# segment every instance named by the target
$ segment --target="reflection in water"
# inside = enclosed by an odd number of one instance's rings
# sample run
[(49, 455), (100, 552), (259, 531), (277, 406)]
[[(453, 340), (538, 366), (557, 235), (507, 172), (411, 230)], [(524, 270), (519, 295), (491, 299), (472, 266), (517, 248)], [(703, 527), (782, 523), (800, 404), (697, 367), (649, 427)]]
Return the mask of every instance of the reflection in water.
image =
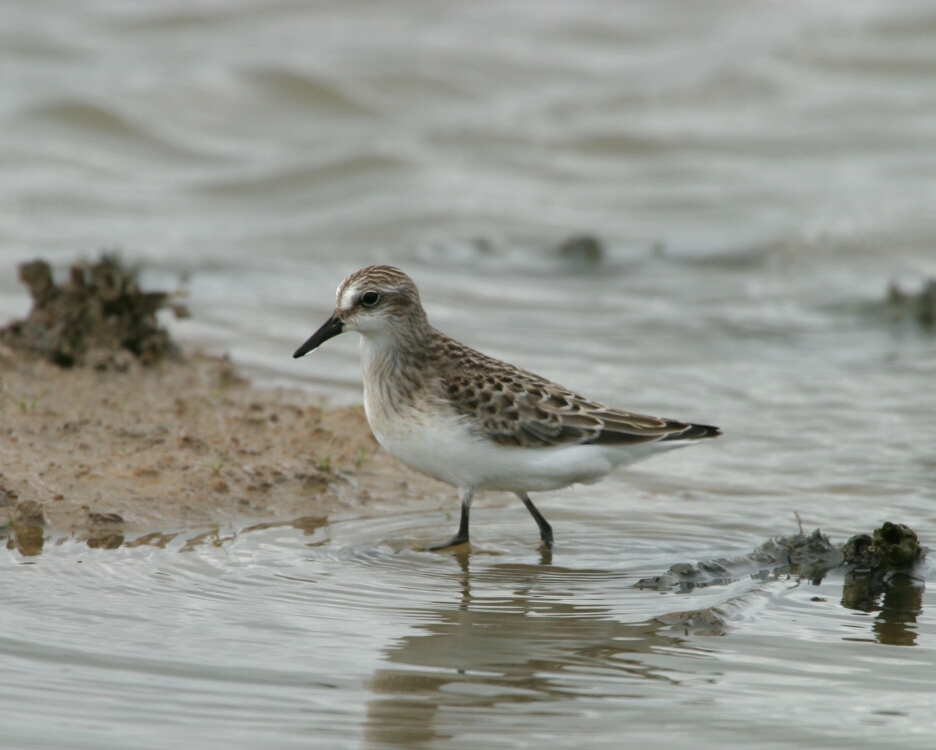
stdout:
[[(0, 527), (0, 534), (8, 537), (7, 548), (16, 550), (25, 557), (35, 556), (41, 554), (45, 539), (44, 534), (45, 520), (41, 505), (33, 500), (26, 500), (18, 503), (10, 512), (8, 526)], [(10, 496), (9, 491), (4, 491), (5, 495)]]
[(124, 535), (118, 529), (104, 528), (92, 528), (89, 532), (86, 543), (89, 548), (116, 549), (120, 547), (125, 541)]
[[(400, 667), (377, 670), (367, 685), (376, 697), (368, 703), (366, 737), (369, 745), (406, 747), (449, 735), (438, 716), (440, 709), (460, 707), (493, 707), (497, 705), (567, 700), (589, 689), (595, 678), (613, 676), (614, 682), (625, 690), (636, 680), (674, 681), (673, 677), (647, 663), (641, 656), (664, 647), (685, 646), (683, 640), (658, 620), (634, 624), (617, 623), (608, 607), (577, 605), (541, 593), (542, 589), (561, 590), (593, 587), (599, 579), (611, 579), (615, 574), (598, 570), (576, 570), (553, 566), (545, 559), (539, 565), (499, 564), (473, 575), (469, 570), (470, 552), (457, 555), (461, 596), (459, 602), (415, 613), (417, 619), (428, 621), (417, 635), (407, 636), (385, 652), (385, 659)], [(472, 595), (472, 581), (487, 584), (483, 596)]]
[(44, 530), (42, 526), (38, 525), (11, 523), (6, 531), (10, 534), (7, 543), (7, 549), (16, 549), (24, 557), (38, 556), (42, 551), (44, 542)]
[(922, 599), (925, 588), (923, 581), (906, 573), (898, 573), (884, 576), (860, 571), (850, 571), (846, 576), (843, 588), (842, 605), (847, 608), (864, 612), (880, 612), (873, 623), (873, 634), (879, 643), (888, 645), (909, 646), (916, 645), (916, 629), (917, 617), (922, 614)]
[[(447, 576), (461, 588), (458, 599), (412, 612), (418, 631), (393, 644), (383, 656), (392, 666), (377, 670), (367, 684), (374, 697), (368, 704), (366, 734), (369, 745), (406, 747), (455, 735), (456, 709), (492, 708), (541, 702), (567, 701), (595, 689), (595, 681), (600, 679), (603, 692), (646, 695), (651, 681), (677, 685), (684, 681), (678, 674), (654, 665), (653, 653), (705, 654), (682, 636), (685, 626), (701, 620), (707, 633), (720, 634), (730, 613), (748, 608), (755, 600), (810, 579), (816, 584), (825, 576), (808, 567), (810, 576), (792, 575), (788, 566), (743, 574), (733, 582), (748, 579), (752, 585), (735, 591), (714, 608), (661, 615), (636, 623), (618, 623), (614, 610), (585, 596), (575, 603), (574, 593), (598, 589), (613, 597), (613, 583), (622, 581), (619, 572), (592, 569), (578, 570), (552, 565), (551, 555), (543, 551), (539, 565), (497, 564), (471, 572), (469, 550), (453, 556), (460, 568)], [(916, 645), (916, 619), (922, 613), (923, 580), (903, 571), (874, 573), (853, 569), (846, 573), (842, 596), (843, 607), (879, 614), (872, 627), (875, 641), (889, 645)]]

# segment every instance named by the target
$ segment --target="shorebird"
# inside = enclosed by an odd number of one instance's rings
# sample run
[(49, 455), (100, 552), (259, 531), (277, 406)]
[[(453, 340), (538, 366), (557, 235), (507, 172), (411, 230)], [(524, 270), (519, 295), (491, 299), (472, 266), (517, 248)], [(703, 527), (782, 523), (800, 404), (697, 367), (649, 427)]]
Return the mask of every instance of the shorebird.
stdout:
[(388, 452), (412, 468), (458, 488), (462, 511), (458, 531), (450, 540), (429, 549), (440, 550), (468, 543), (471, 500), (477, 490), (501, 490), (515, 493), (537, 522), (542, 542), (549, 549), (553, 543), (553, 529), (529, 498), (529, 493), (559, 489), (577, 483), (595, 483), (615, 469), (659, 452), (721, 435), (720, 428), (617, 410), (586, 398), (544, 378), (478, 352), (434, 329), (429, 323), (413, 280), (397, 268), (376, 264), (352, 273), (338, 286), (334, 314), (292, 355), (298, 359), (344, 331), (359, 331), (366, 417), (377, 440)]

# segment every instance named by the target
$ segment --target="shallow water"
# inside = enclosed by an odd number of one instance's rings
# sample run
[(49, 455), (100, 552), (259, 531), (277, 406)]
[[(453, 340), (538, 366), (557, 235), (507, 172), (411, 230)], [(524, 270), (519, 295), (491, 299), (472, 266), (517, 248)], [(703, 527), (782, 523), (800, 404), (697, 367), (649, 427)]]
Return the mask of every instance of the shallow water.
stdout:
[[(183, 553), (181, 540), (161, 550), (144, 547), (98, 550), (70, 541), (28, 563), (4, 555), (4, 633), (1, 637), (5, 747), (240, 747), (263, 746), (394, 747), (524, 747), (540, 741), (556, 747), (602, 746), (621, 734), (658, 747), (749, 747), (753, 738), (781, 747), (862, 746), (926, 747), (932, 726), (931, 669), (936, 630), (922, 582), (904, 582), (866, 612), (842, 606), (842, 577), (833, 574), (818, 586), (786, 576), (738, 579), (680, 594), (638, 589), (634, 583), (675, 559), (700, 552), (701, 543), (639, 533), (569, 509), (557, 514), (563, 539), (550, 560), (532, 548), (532, 526), (522, 507), (492, 509), (481, 505), (472, 553), (445, 556), (413, 550), (439, 534), (441, 513), (339, 523), (309, 529), (275, 528), (230, 535)], [(687, 622), (678, 612), (710, 608), (715, 612)]]
[[(889, 520), (908, 524), (932, 545), (936, 495), (934, 444), (936, 341), (932, 330), (883, 303), (891, 280), (914, 292), (936, 272), (932, 207), (936, 182), (936, 13), (929, 3), (593, 3), (552, 4), (282, 3), (4, 3), (0, 9), (0, 119), (0, 315), (23, 315), (28, 303), (15, 278), (15, 264), (40, 254), (65, 267), (77, 254), (115, 246), (144, 267), (145, 283), (188, 290), (193, 319), (166, 322), (183, 342), (227, 352), (261, 384), (307, 387), (340, 403), (361, 399), (356, 341), (345, 335), (296, 363), (289, 355), (328, 315), (335, 287), (347, 273), (371, 261), (398, 264), (416, 279), (433, 324), (462, 341), (613, 405), (723, 426), (724, 438), (640, 465), (599, 485), (544, 495), (538, 504), (557, 532), (551, 562), (535, 551), (536, 528), (517, 501), (494, 494), (477, 500), (468, 558), (413, 551), (452, 533), (456, 512), (358, 520), (327, 519), (309, 536), (293, 528), (220, 532), (228, 541), (183, 552), (185, 534), (167, 546), (93, 550), (69, 538), (28, 559), (11, 550), (2, 557), (0, 744), (10, 747), (345, 746), (508, 747), (618, 744), (622, 736), (656, 746), (933, 747), (933, 595), (914, 584), (855, 611), (841, 604), (843, 581), (742, 580), (685, 593), (639, 591), (632, 584), (675, 563), (745, 553), (774, 534), (820, 527), (838, 541)], [(714, 606), (725, 612), (718, 629), (665, 625), (669, 613)], [(563, 240), (585, 233), (601, 240), (601, 257), (560, 250)]]

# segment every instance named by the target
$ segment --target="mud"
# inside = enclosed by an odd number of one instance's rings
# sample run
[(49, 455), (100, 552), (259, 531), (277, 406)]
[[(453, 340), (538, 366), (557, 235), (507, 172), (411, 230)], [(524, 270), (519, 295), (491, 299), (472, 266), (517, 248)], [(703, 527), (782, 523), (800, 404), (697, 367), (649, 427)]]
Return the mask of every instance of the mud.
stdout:
[(202, 530), (228, 524), (246, 525), (262, 521), (287, 524), (344, 513), (352, 515), (384, 512), (427, 500), (452, 501), (450, 488), (414, 473), (385, 453), (373, 439), (361, 408), (324, 409), (320, 399), (301, 391), (253, 389), (226, 360), (197, 354), (143, 366), (135, 358), (122, 369), (64, 368), (7, 348), (0, 348), (0, 536), (25, 555), (37, 555), (45, 544), (64, 535), (75, 536), (94, 547), (111, 548), (132, 542), (161, 545), (181, 530)]
[[(843, 574), (841, 602), (845, 608), (866, 612), (880, 612), (880, 621), (875, 627), (879, 641), (896, 645), (913, 644), (915, 635), (911, 626), (922, 609), (923, 579), (919, 575), (927, 550), (921, 545), (915, 532), (905, 525), (886, 522), (871, 533), (855, 535), (843, 544), (835, 545), (818, 529), (808, 535), (802, 532), (770, 540), (747, 555), (674, 565), (664, 574), (640, 580), (635, 586), (665, 591), (674, 590), (687, 592), (695, 588), (726, 585), (745, 577), (764, 582), (787, 577), (806, 580), (816, 586), (833, 570)], [(713, 607), (700, 610), (673, 613), (662, 619), (666, 624), (718, 634), (724, 633), (732, 614), (730, 607)]]
[(926, 550), (920, 544), (915, 532), (905, 525), (887, 522), (869, 534), (857, 534), (843, 544), (835, 545), (818, 528), (809, 535), (802, 532), (769, 540), (746, 555), (728, 558), (720, 558), (694, 563), (682, 563), (672, 566), (665, 574), (639, 580), (636, 587), (688, 592), (694, 588), (726, 584), (745, 575), (757, 577), (791, 575), (818, 583), (832, 570), (842, 568), (850, 573), (865, 574), (881, 577), (898, 572), (910, 571), (924, 559)]
[(383, 452), (373, 438), (361, 408), (325, 410), (321, 401), (305, 392), (254, 390), (227, 360), (194, 353), (184, 356), (155, 318), (157, 310), (169, 306), (184, 314), (165, 291), (141, 291), (134, 271), (123, 268), (115, 257), (104, 255), (98, 262), (73, 264), (68, 280), (57, 286), (48, 263), (40, 260), (22, 264), (18, 270), (34, 301), (29, 317), (0, 329), (0, 536), (24, 555), (37, 555), (48, 541), (63, 533), (85, 540), (90, 547), (114, 549), (125, 544), (165, 545), (175, 534), (200, 529), (192, 539), (207, 539), (222, 524), (254, 522), (305, 524), (345, 510), (358, 515), (385, 501), (385, 510), (413, 500), (451, 496), (445, 487), (410, 471)]

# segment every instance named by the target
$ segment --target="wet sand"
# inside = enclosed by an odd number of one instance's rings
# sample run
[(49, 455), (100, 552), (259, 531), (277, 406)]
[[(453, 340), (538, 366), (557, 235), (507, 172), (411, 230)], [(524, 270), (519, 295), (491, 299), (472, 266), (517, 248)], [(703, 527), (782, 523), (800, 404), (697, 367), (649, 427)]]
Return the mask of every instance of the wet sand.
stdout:
[(342, 515), (379, 515), (430, 501), (433, 505), (452, 500), (452, 489), (409, 470), (382, 450), (372, 436), (362, 408), (323, 409), (323, 400), (303, 391), (254, 389), (227, 360), (194, 353), (145, 367), (130, 356), (120, 368), (62, 367), (8, 348), (0, 348), (0, 525), (13, 530), (12, 541), (26, 552), (61, 533), (88, 539), (93, 546), (115, 546), (135, 539), (158, 544), (166, 531), (210, 529), (223, 524), (284, 523)]

